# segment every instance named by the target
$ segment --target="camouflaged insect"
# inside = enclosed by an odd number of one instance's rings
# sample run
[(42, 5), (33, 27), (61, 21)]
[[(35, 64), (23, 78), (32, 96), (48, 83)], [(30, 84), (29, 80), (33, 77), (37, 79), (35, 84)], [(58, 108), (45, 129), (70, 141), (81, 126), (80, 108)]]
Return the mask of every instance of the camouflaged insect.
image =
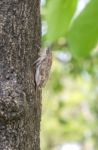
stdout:
[(36, 69), (35, 78), (36, 86), (40, 88), (44, 87), (49, 77), (49, 75), (52, 63), (52, 53), (48, 47), (47, 49), (41, 50), (40, 54), (39, 52), (39, 57), (36, 61), (35, 63), (36, 65)]

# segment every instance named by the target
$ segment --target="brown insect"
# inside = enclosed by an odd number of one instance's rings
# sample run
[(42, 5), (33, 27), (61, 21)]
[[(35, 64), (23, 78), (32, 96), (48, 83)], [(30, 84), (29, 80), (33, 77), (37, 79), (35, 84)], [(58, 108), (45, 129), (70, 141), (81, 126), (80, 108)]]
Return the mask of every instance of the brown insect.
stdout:
[(36, 68), (35, 79), (36, 85), (39, 89), (40, 88), (44, 87), (49, 77), (49, 75), (52, 63), (52, 53), (48, 47), (47, 49), (41, 50), (39, 54), (39, 58), (37, 59), (35, 63), (36, 64)]

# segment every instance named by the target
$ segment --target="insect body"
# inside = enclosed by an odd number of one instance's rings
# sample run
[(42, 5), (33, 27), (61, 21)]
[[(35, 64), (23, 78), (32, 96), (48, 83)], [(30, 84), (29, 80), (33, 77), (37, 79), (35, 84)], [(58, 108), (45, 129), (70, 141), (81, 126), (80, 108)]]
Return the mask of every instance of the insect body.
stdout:
[(48, 79), (52, 63), (52, 53), (48, 47), (47, 49), (45, 49), (39, 53), (39, 57), (35, 63), (36, 65), (36, 69), (35, 78), (36, 86), (40, 88), (43, 88), (41, 87), (45, 86), (46, 83)]

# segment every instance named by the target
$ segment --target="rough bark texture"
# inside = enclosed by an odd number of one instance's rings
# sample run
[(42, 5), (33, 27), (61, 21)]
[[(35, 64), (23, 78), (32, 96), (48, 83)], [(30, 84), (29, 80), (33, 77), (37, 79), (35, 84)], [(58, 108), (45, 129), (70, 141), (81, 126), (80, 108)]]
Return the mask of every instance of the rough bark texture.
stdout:
[(39, 135), (40, 129), (41, 105), (41, 94), (38, 90), (37, 95), (36, 94), (34, 80), (34, 73), (35, 69), (33, 63), (37, 57), (40, 45), (40, 0), (0, 0), (0, 150), (40, 150), (39, 142), (40, 143)]

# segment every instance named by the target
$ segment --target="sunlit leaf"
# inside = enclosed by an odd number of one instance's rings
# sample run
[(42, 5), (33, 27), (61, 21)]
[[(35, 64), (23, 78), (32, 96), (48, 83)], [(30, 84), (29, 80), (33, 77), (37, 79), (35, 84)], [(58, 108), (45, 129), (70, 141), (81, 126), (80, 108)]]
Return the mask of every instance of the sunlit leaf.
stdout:
[(69, 26), (69, 24), (76, 8), (77, 0), (70, 0), (72, 1), (68, 0), (50, 0), (49, 3), (47, 10), (47, 14), (46, 17), (48, 24), (48, 33), (47, 37), (49, 41), (53, 42), (54, 41), (65, 34)]
[(74, 56), (78, 58), (87, 56), (90, 52), (95, 46), (97, 42), (98, 38), (98, 0), (91, 0), (85, 8), (81, 13), (76, 19), (73, 23), (68, 33), (68, 42), (71, 50)]

